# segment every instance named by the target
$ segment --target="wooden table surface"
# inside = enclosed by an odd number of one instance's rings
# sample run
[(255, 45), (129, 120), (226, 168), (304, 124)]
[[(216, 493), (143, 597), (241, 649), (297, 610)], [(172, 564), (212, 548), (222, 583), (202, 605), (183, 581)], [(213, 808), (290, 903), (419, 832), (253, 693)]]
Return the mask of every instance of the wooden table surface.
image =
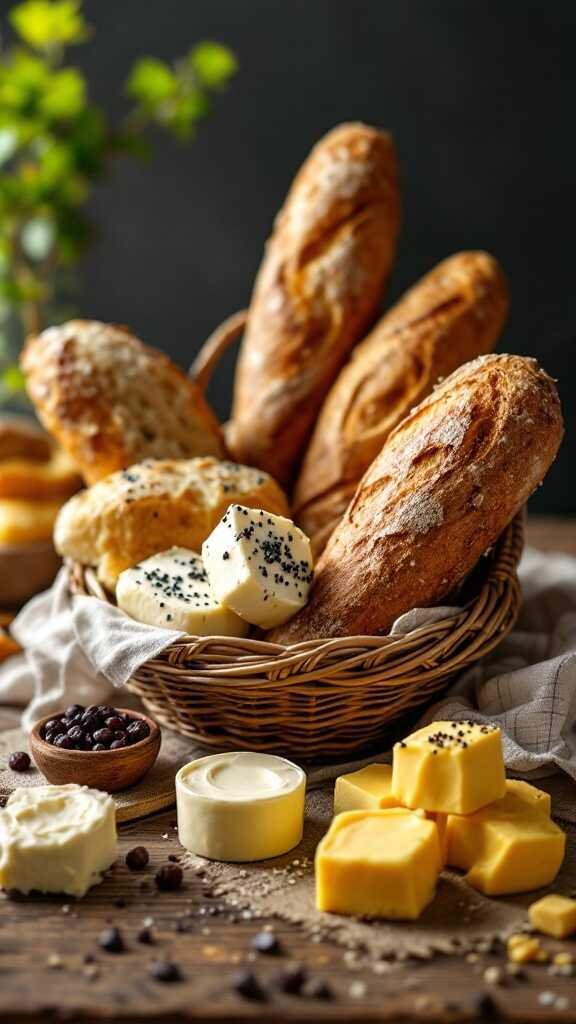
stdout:
[[(202, 878), (188, 871), (181, 892), (159, 892), (154, 883), (154, 870), (181, 852), (175, 832), (174, 810), (120, 828), (121, 857), (115, 870), (81, 902), (57, 898), (0, 898), (0, 1019), (14, 1023), (55, 1019), (96, 1022), (106, 1018), (121, 1022), (201, 1020), (221, 1022), (263, 1020), (310, 1022), (333, 1021), (499, 1019), (576, 1021), (576, 977), (551, 976), (546, 965), (528, 965), (523, 980), (507, 978), (505, 985), (491, 985), (483, 978), (487, 967), (504, 965), (502, 955), (483, 955), (477, 963), (446, 956), (427, 962), (410, 961), (397, 968), (353, 969), (345, 950), (332, 944), (311, 942), (296, 926), (273, 923), (282, 950), (275, 956), (254, 953), (251, 943), (266, 922), (249, 920), (213, 899)], [(529, 539), (543, 548), (576, 552), (576, 522), (539, 520), (530, 524)], [(275, 977), (293, 963), (304, 964), (313, 985), (309, 995), (282, 994), (276, 986)], [(246, 999), (234, 989), (234, 974), (241, 970), (253, 972), (264, 991), (261, 999)], [(98, 933), (112, 924), (120, 928), (127, 948), (121, 953), (106, 953), (97, 946)], [(150, 850), (150, 868), (141, 874), (130, 872), (123, 863), (126, 850), (141, 844)], [(162, 984), (151, 975), (153, 959), (169, 959), (180, 965), (182, 980)], [(154, 946), (138, 941), (147, 917), (154, 936)]]

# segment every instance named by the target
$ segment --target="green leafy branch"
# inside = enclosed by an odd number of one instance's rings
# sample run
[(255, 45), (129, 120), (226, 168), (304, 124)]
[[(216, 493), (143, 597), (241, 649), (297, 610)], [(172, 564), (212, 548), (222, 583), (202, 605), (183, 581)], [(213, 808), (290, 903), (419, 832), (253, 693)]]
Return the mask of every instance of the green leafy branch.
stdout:
[(90, 100), (88, 83), (80, 68), (65, 63), (68, 48), (85, 42), (93, 33), (82, 12), (82, 0), (26, 0), (10, 10), (9, 21), (17, 40), (7, 48), (0, 49), (0, 402), (21, 390), (21, 374), (9, 361), (11, 337), (38, 331), (57, 315), (56, 304), (64, 270), (77, 264), (93, 235), (93, 226), (85, 209), (93, 186), (118, 156), (143, 157), (150, 153), (149, 129), (157, 127), (185, 143), (194, 137), (198, 123), (211, 111), (212, 96), (224, 90), (238, 69), (235, 56), (225, 45), (210, 41), (200, 42), (170, 64), (152, 56), (141, 57), (130, 69), (125, 88), (128, 109), (120, 124), (111, 124), (106, 112)]

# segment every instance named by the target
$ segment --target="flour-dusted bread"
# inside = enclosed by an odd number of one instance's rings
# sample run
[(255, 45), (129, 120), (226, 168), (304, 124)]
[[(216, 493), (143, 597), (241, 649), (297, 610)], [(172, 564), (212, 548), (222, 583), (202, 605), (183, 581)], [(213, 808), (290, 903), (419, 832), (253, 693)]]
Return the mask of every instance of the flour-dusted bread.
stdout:
[(502, 329), (508, 307), (508, 292), (498, 261), (485, 252), (461, 252), (441, 262), (402, 297), (398, 303), (386, 313), (366, 339), (357, 346), (330, 391), (319, 415), (294, 492), (294, 513), (299, 524), (311, 538), (314, 551), (318, 555), (344, 513), (361, 478), (380, 451), (387, 437), (415, 405), (428, 395), (438, 381), (444, 379), (460, 365), (492, 350)]
[(365, 125), (355, 123), (338, 126), (317, 144), (297, 175), (276, 223), (257, 277), (236, 372), (232, 420), (229, 437), (232, 453), (237, 460), (270, 471), (285, 486), (292, 480), (324, 396), (353, 345), (362, 337), (375, 317), (394, 256), (400, 216), (400, 202), (396, 156), (391, 136)]
[(147, 458), (189, 458), (202, 455), (223, 456), (224, 444), (219, 425), (197, 386), (163, 354), (143, 344), (124, 327), (93, 321), (74, 320), (47, 330), (27, 342), (21, 359), (28, 392), (45, 427), (72, 457), (87, 483), (94, 483), (111, 473)]
[(97, 569), (100, 580), (112, 591), (120, 572), (150, 556), (176, 546), (199, 552), (203, 543), (231, 503), (236, 502), (282, 515), (290, 514), (286, 497), (273, 479), (261, 471), (208, 457), (189, 460), (146, 461), (111, 475), (68, 501), (59, 514), (54, 533), (56, 549), (65, 557)]
[(330, 538), (317, 566), (309, 604), (290, 622), (269, 634), (269, 639), (286, 644), (314, 638), (385, 633), (399, 615), (416, 606), (434, 606), (459, 585), (542, 480), (558, 450), (563, 431), (561, 410), (555, 385), (534, 360), (512, 355), (485, 355), (457, 370), (397, 427), (362, 480), (342, 520)]

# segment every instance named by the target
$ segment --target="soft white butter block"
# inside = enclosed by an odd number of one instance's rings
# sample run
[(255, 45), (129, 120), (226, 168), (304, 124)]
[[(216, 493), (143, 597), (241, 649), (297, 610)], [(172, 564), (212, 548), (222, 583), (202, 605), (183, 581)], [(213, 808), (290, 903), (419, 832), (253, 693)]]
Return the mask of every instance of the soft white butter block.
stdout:
[(60, 786), (20, 787), (13, 792), (0, 814), (0, 886), (26, 893), (34, 890), (46, 893), (62, 893), (78, 897), (84, 896), (88, 889), (102, 880), (102, 874), (118, 857), (114, 801), (107, 793), (74, 784)]
[(261, 753), (233, 752), (210, 755), (196, 760), (181, 768), (176, 776), (178, 829), (180, 842), (190, 852), (215, 860), (243, 862), (267, 859), (285, 853), (300, 842), (303, 828), (306, 775), (298, 766), (281, 757)]
[(289, 519), (260, 510), (247, 508), (240, 505), (231, 505), (219, 523), (203, 544), (202, 554), (211, 589), (215, 598), (250, 623), (267, 629), (283, 624), (306, 604), (313, 576), (313, 562), (309, 540), (303, 532)]
[(122, 572), (118, 578), (116, 596), (118, 606), (133, 618), (146, 624), (182, 631), (199, 636), (215, 635), (236, 636), (246, 636), (250, 626), (229, 608), (223, 606), (212, 594), (201, 556), (187, 549), (174, 547), (168, 550), (152, 556), (137, 565)]

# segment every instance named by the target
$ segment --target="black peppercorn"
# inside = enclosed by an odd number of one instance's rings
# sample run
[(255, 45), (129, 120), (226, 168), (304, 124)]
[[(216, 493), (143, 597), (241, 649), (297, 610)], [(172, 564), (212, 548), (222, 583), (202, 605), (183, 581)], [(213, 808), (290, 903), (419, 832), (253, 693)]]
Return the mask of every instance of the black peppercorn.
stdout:
[(111, 927), (102, 931), (98, 937), (98, 943), (101, 948), (107, 952), (112, 953), (122, 953), (125, 949), (124, 941), (120, 930), (116, 927)]
[(21, 751), (16, 751), (10, 755), (8, 762), (9, 767), (11, 770), (19, 773), (27, 771), (31, 765), (31, 761), (28, 753)]
[(125, 858), (125, 862), (128, 868), (132, 871), (140, 871), (145, 869), (149, 862), (149, 852), (144, 846), (137, 846), (128, 851)]
[(150, 966), (149, 971), (151, 976), (157, 981), (163, 983), (172, 983), (182, 980), (182, 974), (178, 965), (174, 962), (165, 960), (166, 961), (154, 961)]
[(256, 976), (251, 971), (243, 970), (238, 972), (233, 976), (232, 983), (233, 989), (241, 996), (246, 999), (254, 1001), (262, 1001), (266, 999), (266, 995)]
[(168, 863), (160, 867), (156, 873), (155, 878), (156, 884), (159, 889), (166, 891), (172, 891), (180, 888), (183, 880), (183, 872), (180, 866), (172, 863)]

